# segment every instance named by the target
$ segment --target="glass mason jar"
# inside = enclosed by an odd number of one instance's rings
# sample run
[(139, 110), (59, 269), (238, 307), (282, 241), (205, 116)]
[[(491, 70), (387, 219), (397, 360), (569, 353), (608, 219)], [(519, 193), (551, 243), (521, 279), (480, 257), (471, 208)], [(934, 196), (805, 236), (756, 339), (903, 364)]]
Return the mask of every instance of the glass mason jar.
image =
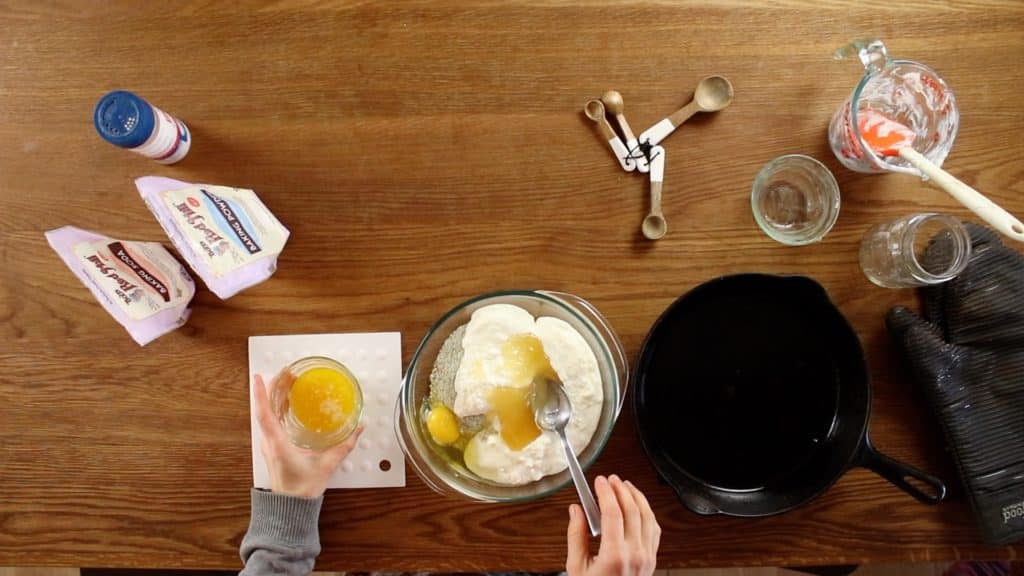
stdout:
[(860, 262), (862, 270), (869, 280), (882, 287), (899, 288), (923, 286), (937, 284), (951, 280), (963, 271), (971, 255), (971, 240), (968, 232), (961, 222), (952, 216), (934, 213), (921, 213), (910, 215), (875, 226), (864, 235), (860, 248)]
[(837, 219), (840, 208), (840, 193), (837, 182), (827, 167), (817, 160), (808, 156), (797, 154), (789, 154), (774, 159), (764, 166), (755, 179), (752, 189), (751, 202), (754, 218), (763, 231), (778, 242), (789, 245), (803, 245), (819, 241), (830, 231)]
[[(344, 441), (354, 432), (360, 421), (363, 405), (362, 393), (358, 380), (346, 366), (330, 358), (318, 356), (312, 356), (297, 360), (284, 368), (274, 381), (270, 394), (271, 406), (291, 442), (300, 447), (315, 450), (327, 449)], [(293, 396), (294, 388), (301, 397)]]

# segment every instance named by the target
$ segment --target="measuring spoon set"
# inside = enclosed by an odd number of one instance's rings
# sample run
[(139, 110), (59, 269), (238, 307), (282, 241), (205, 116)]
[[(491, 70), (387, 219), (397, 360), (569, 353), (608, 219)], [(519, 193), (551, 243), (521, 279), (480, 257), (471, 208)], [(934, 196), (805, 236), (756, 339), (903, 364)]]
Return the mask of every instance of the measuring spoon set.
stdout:
[[(713, 75), (702, 79), (696, 88), (693, 99), (686, 105), (641, 133), (638, 139), (634, 134), (624, 115), (624, 100), (619, 92), (611, 90), (603, 94), (601, 98), (588, 101), (584, 109), (586, 115), (595, 123), (600, 134), (607, 142), (623, 171), (649, 173), (651, 204), (650, 211), (642, 222), (641, 231), (646, 238), (653, 240), (661, 238), (668, 229), (661, 208), (662, 187), (665, 159), (665, 149), (658, 145), (677, 128), (697, 112), (715, 112), (726, 108), (733, 100), (733, 87), (724, 76)], [(622, 138), (614, 131), (606, 116), (611, 116), (618, 125)]]

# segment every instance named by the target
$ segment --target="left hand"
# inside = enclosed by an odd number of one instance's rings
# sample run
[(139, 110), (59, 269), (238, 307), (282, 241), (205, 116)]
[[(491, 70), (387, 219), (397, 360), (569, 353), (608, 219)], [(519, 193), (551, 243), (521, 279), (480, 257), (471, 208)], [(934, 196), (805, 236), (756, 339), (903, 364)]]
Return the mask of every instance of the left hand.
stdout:
[[(330, 477), (339, 465), (355, 446), (363, 429), (361, 425), (344, 442), (320, 452), (298, 447), (291, 443), (270, 405), (267, 388), (261, 375), (256, 375), (254, 390), (258, 424), (263, 432), (261, 447), (270, 476), (272, 493), (311, 498), (323, 495)], [(289, 387), (295, 377), (285, 370), (272, 381), (271, 386)]]

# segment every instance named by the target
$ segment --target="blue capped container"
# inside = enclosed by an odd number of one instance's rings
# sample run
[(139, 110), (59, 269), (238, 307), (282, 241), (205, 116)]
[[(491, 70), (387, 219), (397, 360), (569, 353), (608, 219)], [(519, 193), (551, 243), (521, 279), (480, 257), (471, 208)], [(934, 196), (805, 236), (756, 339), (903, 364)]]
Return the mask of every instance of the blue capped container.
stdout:
[(173, 164), (184, 158), (190, 149), (191, 137), (187, 127), (182, 121), (159, 109), (140, 97), (128, 91), (118, 90), (107, 94), (98, 101), (94, 113), (94, 126), (101, 137), (112, 144), (153, 159), (163, 164)]

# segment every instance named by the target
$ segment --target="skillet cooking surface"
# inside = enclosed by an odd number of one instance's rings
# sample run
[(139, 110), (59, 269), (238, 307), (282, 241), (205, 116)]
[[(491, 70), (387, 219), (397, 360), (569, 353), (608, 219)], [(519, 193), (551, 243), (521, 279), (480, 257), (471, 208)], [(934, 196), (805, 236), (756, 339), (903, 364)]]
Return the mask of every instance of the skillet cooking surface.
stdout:
[(713, 290), (697, 290), (667, 312), (648, 341), (649, 359), (644, 375), (646, 422), (658, 439), (662, 453), (669, 462), (702, 483), (726, 490), (754, 490), (781, 483), (809, 463), (820, 450), (827, 449), (837, 413), (840, 376), (832, 351), (836, 338), (821, 320), (830, 315), (817, 298), (801, 298), (798, 292), (786, 293), (784, 283), (776, 290), (765, 290), (752, 294), (743, 283), (726, 283)]

